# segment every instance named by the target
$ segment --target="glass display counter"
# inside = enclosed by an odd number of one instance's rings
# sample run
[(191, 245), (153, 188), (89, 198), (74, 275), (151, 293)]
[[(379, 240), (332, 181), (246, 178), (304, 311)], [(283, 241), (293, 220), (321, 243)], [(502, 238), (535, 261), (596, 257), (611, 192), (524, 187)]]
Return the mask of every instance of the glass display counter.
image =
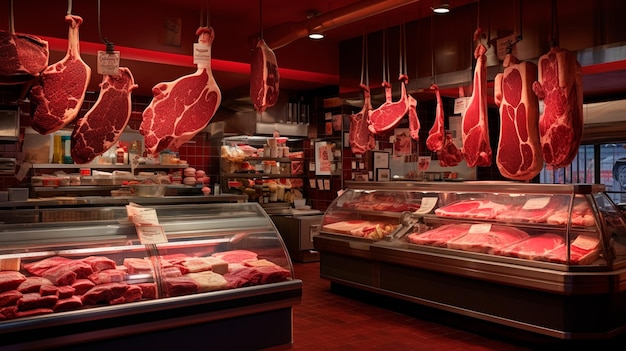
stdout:
[(401, 182), (379, 183), (349, 182), (347, 190), (333, 202), (324, 215), (320, 234), (314, 238), (315, 247), (320, 253), (320, 274), (335, 284), (347, 285), (410, 300), (419, 303), (559, 338), (606, 337), (626, 330), (626, 220), (600, 185), (550, 185), (509, 182), (475, 182), (433, 183)]
[[(124, 206), (94, 208), (93, 211), (108, 212), (107, 219), (94, 222), (74, 222), (7, 224), (0, 227), (0, 347), (23, 349), (44, 348), (82, 349), (95, 347), (120, 348), (155, 346), (159, 348), (187, 343), (193, 345), (204, 344), (207, 348), (260, 349), (291, 343), (292, 306), (301, 301), (301, 281), (294, 279), (292, 264), (283, 242), (270, 219), (257, 203), (229, 203), (224, 204), (166, 205), (155, 207), (159, 223), (167, 237), (167, 242), (155, 244), (142, 244), (136, 233), (135, 225), (129, 221)], [(245, 334), (246, 338), (233, 338), (232, 327)]]

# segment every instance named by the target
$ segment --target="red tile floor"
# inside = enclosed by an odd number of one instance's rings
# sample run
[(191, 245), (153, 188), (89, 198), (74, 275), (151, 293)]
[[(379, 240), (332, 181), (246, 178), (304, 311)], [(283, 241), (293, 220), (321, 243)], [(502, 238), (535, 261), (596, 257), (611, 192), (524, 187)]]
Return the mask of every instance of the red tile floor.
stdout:
[[(295, 277), (303, 281), (302, 303), (294, 307), (293, 338), (291, 350), (306, 351), (343, 351), (356, 350), (360, 351), (377, 350), (392, 351), (425, 350), (465, 351), (492, 350), (504, 351), (547, 350), (625, 350), (626, 337), (605, 341), (563, 341), (484, 322), (479, 320), (367, 293), (360, 290), (331, 288), (330, 282), (319, 277), (319, 262), (294, 263)], [(617, 344), (622, 345), (617, 348), (612, 346)]]

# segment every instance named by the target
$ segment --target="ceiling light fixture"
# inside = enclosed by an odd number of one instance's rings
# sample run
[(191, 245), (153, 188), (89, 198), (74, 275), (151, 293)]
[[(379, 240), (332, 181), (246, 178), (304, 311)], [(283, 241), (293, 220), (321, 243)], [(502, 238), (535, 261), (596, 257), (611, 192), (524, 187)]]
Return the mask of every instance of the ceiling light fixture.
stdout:
[[(308, 35), (309, 39), (314, 40), (319, 40), (324, 39), (325, 35), (324, 33), (317, 30), (310, 24), (309, 27), (309, 33)], [(309, 20), (310, 20), (321, 15), (321, 12), (317, 10), (312, 10), (308, 11), (306, 16), (308, 21)]]
[(432, 11), (437, 14), (445, 14), (449, 12), (449, 1), (445, 0), (434, 0), (433, 3)]
[(308, 37), (313, 40), (319, 40), (324, 39), (325, 35), (322, 33), (313, 32), (309, 33)]

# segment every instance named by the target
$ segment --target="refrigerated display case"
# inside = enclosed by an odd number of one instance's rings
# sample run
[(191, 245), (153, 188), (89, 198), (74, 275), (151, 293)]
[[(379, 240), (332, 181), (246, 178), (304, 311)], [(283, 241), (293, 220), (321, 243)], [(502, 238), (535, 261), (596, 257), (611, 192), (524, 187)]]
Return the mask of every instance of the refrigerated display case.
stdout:
[(292, 306), (301, 302), (302, 282), (294, 277), (292, 264), (284, 243), (267, 214), (255, 203), (227, 203), (223, 204), (165, 205), (152, 207), (168, 241), (160, 243), (148, 243), (139, 239), (135, 225), (129, 221), (125, 206), (99, 207), (92, 210), (108, 212), (108, 219), (91, 222), (73, 222), (6, 224), (0, 227), (0, 348), (18, 349), (58, 348), (67, 349), (128, 349), (132, 347), (155, 347), (159, 349), (203, 345), (207, 348), (258, 349), (290, 344), (292, 339)]
[(345, 286), (362, 289), (552, 337), (565, 339), (610, 337), (626, 330), (626, 222), (622, 214), (606, 194), (602, 185), (553, 185), (510, 182), (393, 182), (385, 183), (347, 182), (348, 189), (334, 201), (324, 215), (320, 234), (314, 238), (314, 246), (320, 254), (320, 274), (336, 287)]

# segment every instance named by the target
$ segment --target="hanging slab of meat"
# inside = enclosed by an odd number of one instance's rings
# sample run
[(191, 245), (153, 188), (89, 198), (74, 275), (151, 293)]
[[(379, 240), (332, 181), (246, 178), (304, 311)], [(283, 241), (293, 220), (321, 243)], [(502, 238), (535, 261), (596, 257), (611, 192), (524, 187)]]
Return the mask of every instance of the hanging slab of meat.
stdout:
[(456, 146), (452, 137), (451, 133), (446, 133), (445, 141), (441, 150), (437, 152), (440, 167), (453, 167), (458, 165), (462, 161), (463, 157), (461, 150)]
[(373, 134), (368, 130), (368, 114), (372, 109), (370, 92), (369, 87), (364, 84), (359, 85), (363, 91), (364, 97), (364, 104), (362, 109), (357, 114), (353, 114), (350, 116), (350, 120), (349, 143), (353, 154), (363, 154), (368, 151), (373, 149), (375, 146), (375, 139)]
[[(490, 145), (488, 125), (487, 106), (487, 93), (486, 48), (482, 43), (479, 43), (475, 50), (474, 55), (477, 61), (474, 73), (473, 88), (473, 92), (462, 120), (462, 138), (463, 142), (462, 153), (469, 167), (480, 166), (490, 166), (492, 162), (492, 151)], [(481, 34), (480, 28), (475, 34), (475, 40)]]
[(408, 75), (402, 75), (398, 78), (401, 82), (401, 97), (397, 102), (393, 102), (391, 96), (391, 86), (388, 82), (384, 82), (383, 85), (385, 87), (386, 101), (378, 108), (369, 112), (368, 122), (369, 124), (369, 129), (372, 133), (379, 134), (395, 127), (409, 110), (409, 100), (405, 85), (408, 81)]
[(2, 30), (0, 33), (0, 85), (7, 84), (21, 84), (39, 76), (48, 66), (49, 54), (48, 42), (32, 35), (11, 32)]
[(500, 132), (496, 160), (497, 167), (504, 177), (515, 180), (529, 180), (538, 175), (543, 166), (543, 159), (540, 145), (538, 128), (539, 114), (538, 100), (532, 89), (532, 85), (537, 74), (537, 66), (530, 62), (520, 62), (515, 56), (508, 54), (505, 58), (503, 65), (505, 67), (504, 72), (497, 75), (495, 79), (494, 94), (495, 102), (499, 106), (500, 118)]
[(409, 102), (409, 133), (410, 137), (414, 140), (419, 140), (419, 133), (421, 126), (418, 115), (417, 110), (417, 100), (413, 96), (409, 94), (408, 96)]
[(276, 57), (273, 51), (267, 45), (263, 39), (259, 39), (256, 46), (252, 51), (251, 64), (250, 91), (250, 96), (256, 110), (260, 113), (264, 112), (266, 108), (273, 106), (277, 102), (279, 94), (279, 72)]
[[(153, 99), (142, 115), (142, 122), (139, 129), (141, 134), (145, 136), (145, 145), (147, 153), (153, 156), (158, 155), (160, 151), (167, 149), (177, 150), (180, 146), (190, 140), (203, 129), (207, 126), (221, 102), (221, 92), (212, 74), (210, 60), (198, 64), (198, 70), (193, 74), (183, 76), (171, 82), (160, 83), (153, 87)], [(210, 51), (214, 38), (214, 30), (209, 27), (201, 27), (195, 32), (199, 36), (198, 43), (208, 46), (208, 53), (202, 53), (210, 58)]]
[(430, 87), (435, 91), (437, 104), (436, 107), (436, 115), (434, 124), (432, 128), (430, 129), (428, 139), (427, 137), (426, 144), (427, 148), (432, 151), (439, 151), (442, 149), (444, 141), (445, 131), (444, 111), (439, 89), (437, 85), (435, 83)]
[(139, 86), (134, 83), (134, 79), (129, 69), (125, 67), (120, 67), (118, 76), (103, 75), (103, 80), (100, 84), (100, 94), (95, 104), (74, 126), (71, 139), (71, 156), (75, 163), (81, 164), (88, 163), (111, 148), (116, 145), (130, 118), (132, 110), (131, 92)]
[(543, 157), (546, 163), (556, 168), (560, 168), (569, 165), (578, 153), (578, 148), (581, 142), (584, 127), (583, 122), (583, 105), (582, 72), (581, 67), (574, 53), (568, 50), (553, 46), (548, 53), (540, 57), (538, 61), (538, 81), (534, 82), (532, 87), (538, 98), (544, 102), (544, 112), (539, 118), (539, 131)]
[(91, 77), (91, 69), (82, 59), (80, 55), (79, 38), (79, 27), (83, 21), (80, 16), (66, 15), (65, 20), (69, 23), (68, 44), (68, 50), (64, 58), (58, 62), (47, 67), (42, 73), (38, 81), (32, 88), (30, 94), (33, 102), (37, 105), (32, 117), (31, 127), (41, 134), (49, 134), (59, 130), (74, 120), (78, 114), (85, 97), (85, 93)]

